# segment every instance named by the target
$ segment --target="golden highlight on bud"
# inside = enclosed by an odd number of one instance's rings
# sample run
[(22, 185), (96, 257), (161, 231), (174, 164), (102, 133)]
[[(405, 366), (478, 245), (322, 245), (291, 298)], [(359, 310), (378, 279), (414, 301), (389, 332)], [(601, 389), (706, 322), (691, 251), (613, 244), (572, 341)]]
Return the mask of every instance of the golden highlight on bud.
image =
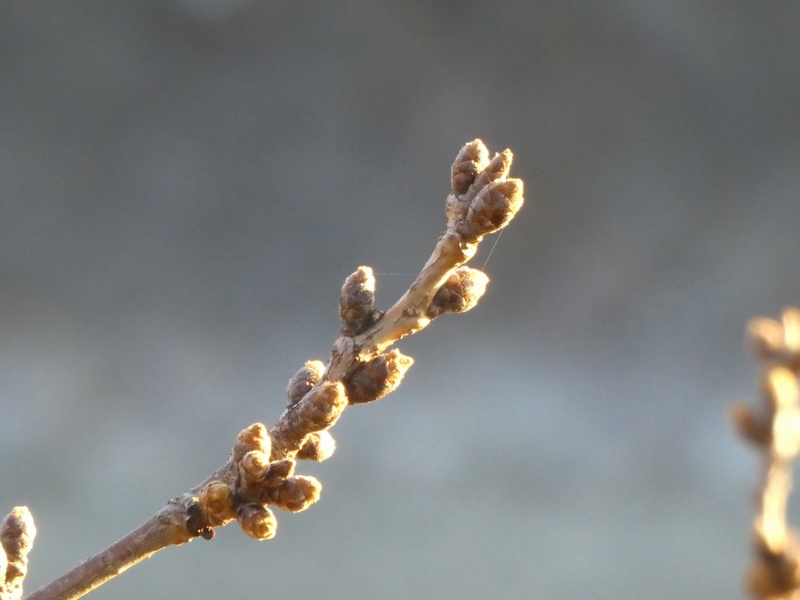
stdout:
[(288, 405), (293, 405), (303, 398), (308, 391), (313, 387), (320, 378), (324, 372), (325, 366), (321, 361), (314, 360), (306, 362), (304, 366), (290, 379), (287, 388)]
[(297, 460), (307, 460), (319, 462), (327, 459), (334, 453), (336, 445), (333, 437), (327, 429), (319, 432), (313, 433), (307, 436), (296, 456)]
[(240, 432), (235, 443), (233, 451), (233, 458), (235, 462), (239, 462), (245, 454), (253, 450), (257, 450), (269, 455), (271, 448), (271, 441), (266, 427), (261, 423), (254, 423)]
[(207, 520), (214, 525), (218, 525), (232, 517), (233, 499), (233, 492), (229, 485), (220, 481), (212, 481), (205, 485), (200, 491), (198, 495), (198, 500), (205, 514)]
[(466, 192), (473, 183), (479, 172), (483, 170), (488, 160), (488, 150), (480, 139), (476, 139), (471, 142), (467, 143), (459, 152), (451, 168), (451, 186), (454, 193), (458, 195)]
[(356, 271), (347, 277), (341, 290), (339, 305), (340, 317), (342, 321), (341, 331), (342, 335), (349, 336), (357, 335), (365, 331), (372, 321), (375, 292), (375, 280), (372, 269), (367, 266), (360, 266)]
[(237, 521), (244, 532), (249, 536), (258, 540), (266, 540), (274, 537), (277, 529), (277, 521), (273, 512), (267, 507), (261, 504), (255, 503), (247, 503), (238, 507), (236, 514)]
[(400, 353), (396, 348), (388, 352), (377, 356), (355, 369), (345, 382), (345, 390), (349, 404), (361, 404), (371, 402), (380, 399), (398, 387), (405, 373), (413, 363), (413, 359)]
[(513, 154), (508, 148), (501, 153), (496, 154), (474, 181), (474, 192), (478, 192), (494, 181), (506, 179), (511, 167), (513, 160)]
[(250, 485), (257, 483), (264, 479), (268, 467), (270, 463), (269, 455), (259, 450), (253, 450), (244, 455), (239, 463), (239, 473), (244, 483)]
[(454, 270), (450, 276), (434, 296), (426, 313), (427, 318), (434, 318), (442, 314), (466, 312), (476, 306), (478, 302), (485, 292), (490, 279), (482, 271), (463, 266)]

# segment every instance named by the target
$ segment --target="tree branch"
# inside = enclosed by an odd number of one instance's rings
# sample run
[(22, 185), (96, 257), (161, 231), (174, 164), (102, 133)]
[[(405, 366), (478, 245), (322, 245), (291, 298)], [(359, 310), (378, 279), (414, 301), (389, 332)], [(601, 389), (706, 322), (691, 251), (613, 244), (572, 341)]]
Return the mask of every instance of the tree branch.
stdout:
[[(236, 439), (230, 458), (201, 484), (174, 499), (141, 526), (53, 582), (28, 596), (26, 600), (70, 600), (81, 596), (167, 546), (183, 544), (197, 537), (214, 538), (214, 528), (236, 520), (245, 533), (257, 539), (269, 539), (275, 535), (277, 522), (270, 506), (295, 512), (304, 510), (318, 499), (322, 485), (314, 478), (294, 474), (296, 460), (323, 460), (333, 453), (335, 444), (329, 430), (348, 405), (372, 402), (395, 390), (413, 361), (396, 350), (386, 351), (395, 342), (426, 327), (436, 316), (470, 310), (483, 295), (488, 279), (481, 271), (462, 266), (474, 255), (482, 237), (503, 228), (523, 205), (523, 181), (507, 178), (513, 157), (509, 149), (491, 158), (481, 140), (475, 140), (461, 148), (451, 169), (452, 192), (446, 200), (447, 227), (414, 283), (386, 313), (373, 309), (375, 280), (370, 267), (360, 267), (346, 279), (340, 297), (341, 336), (335, 341), (327, 366), (318, 361), (309, 361), (289, 380), (287, 407), (270, 430), (258, 422), (244, 429)], [(18, 597), (0, 595), (0, 600), (14, 600)]]
[(753, 319), (748, 328), (748, 336), (762, 369), (762, 407), (757, 411), (739, 402), (731, 407), (731, 415), (735, 426), (742, 437), (756, 447), (762, 455), (762, 482), (757, 495), (758, 513), (753, 524), (753, 542), (755, 558), (747, 574), (747, 585), (752, 596), (761, 600), (800, 600), (800, 546), (797, 539), (797, 533), (786, 525), (786, 507), (792, 485), (792, 469), (800, 448), (800, 410), (798, 380), (800, 369), (800, 310), (788, 309), (783, 313), (782, 322), (764, 318)]

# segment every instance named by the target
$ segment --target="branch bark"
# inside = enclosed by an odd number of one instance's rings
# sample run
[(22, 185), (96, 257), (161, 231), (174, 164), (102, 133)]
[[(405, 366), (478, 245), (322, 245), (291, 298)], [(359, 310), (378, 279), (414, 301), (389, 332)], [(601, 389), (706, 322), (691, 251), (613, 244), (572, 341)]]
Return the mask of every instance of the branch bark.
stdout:
[(257, 539), (273, 538), (277, 524), (270, 507), (297, 512), (306, 509), (317, 500), (322, 486), (316, 479), (294, 474), (296, 460), (325, 460), (336, 448), (329, 431), (348, 405), (375, 401), (395, 389), (413, 361), (396, 350), (385, 352), (395, 342), (426, 327), (436, 316), (470, 310), (482, 295), (488, 280), (482, 272), (462, 266), (473, 256), (483, 237), (504, 227), (523, 205), (523, 181), (508, 178), (513, 156), (508, 149), (490, 159), (488, 151), (479, 139), (463, 146), (451, 169), (451, 192), (446, 201), (447, 227), (415, 281), (397, 302), (384, 313), (373, 309), (375, 281), (370, 267), (361, 267), (346, 280), (339, 299), (343, 334), (334, 342), (327, 365), (311, 360), (288, 382), (288, 405), (270, 430), (258, 422), (244, 429), (237, 438), (230, 458), (202, 483), (172, 500), (150, 519), (112, 545), (39, 590), (27, 596), (27, 600), (70, 600), (78, 598), (163, 548), (188, 542), (197, 537), (213, 539), (214, 529), (235, 519), (247, 534)]

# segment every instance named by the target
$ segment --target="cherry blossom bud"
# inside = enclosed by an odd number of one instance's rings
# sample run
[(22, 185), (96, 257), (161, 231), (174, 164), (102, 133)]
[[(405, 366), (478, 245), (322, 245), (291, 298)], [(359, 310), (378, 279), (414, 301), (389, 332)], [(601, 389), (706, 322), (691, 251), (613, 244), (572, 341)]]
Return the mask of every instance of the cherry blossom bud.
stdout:
[(349, 376), (345, 383), (345, 389), (349, 404), (362, 404), (380, 399), (395, 389), (400, 383), (405, 373), (413, 363), (413, 358), (401, 354), (398, 350), (394, 349), (389, 352), (377, 356), (356, 368), (354, 372)]
[(375, 296), (375, 281), (371, 267), (361, 266), (353, 273), (347, 277), (341, 291), (339, 304), (342, 323), (341, 330), (342, 335), (353, 336), (362, 333), (372, 323), (373, 315), (373, 307)]

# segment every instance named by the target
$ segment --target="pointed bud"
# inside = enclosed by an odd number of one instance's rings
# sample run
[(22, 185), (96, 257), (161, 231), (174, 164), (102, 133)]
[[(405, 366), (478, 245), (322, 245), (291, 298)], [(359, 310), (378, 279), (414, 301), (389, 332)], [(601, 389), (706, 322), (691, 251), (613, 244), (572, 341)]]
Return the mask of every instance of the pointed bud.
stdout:
[(279, 509), (294, 512), (299, 512), (304, 510), (318, 500), (321, 490), (321, 485), (319, 481), (313, 477), (301, 476), (297, 476), (288, 479), (279, 487), (265, 490), (263, 501), (273, 504)]
[(383, 397), (395, 389), (400, 383), (405, 373), (413, 363), (413, 358), (401, 354), (398, 350), (394, 349), (389, 352), (377, 356), (358, 367), (348, 378), (345, 383), (345, 388), (349, 404), (360, 404), (374, 401)]
[(455, 269), (435, 295), (426, 313), (427, 318), (434, 318), (442, 314), (466, 312), (476, 305), (485, 292), (489, 279), (482, 271), (463, 266)]
[(233, 449), (233, 460), (238, 463), (245, 454), (253, 450), (262, 452), (268, 455), (270, 453), (271, 441), (266, 427), (261, 423), (255, 423), (240, 432)]
[(307, 361), (304, 366), (290, 379), (287, 388), (288, 405), (290, 406), (296, 403), (312, 388), (321, 377), (325, 370), (325, 366), (321, 361)]
[(459, 231), (466, 242), (475, 242), (485, 235), (496, 231), (504, 227), (520, 209), (523, 203), (523, 182), (518, 179), (508, 179), (500, 181), (496, 181), (481, 190), (471, 203), (465, 221), (459, 224)]
[(486, 147), (480, 139), (476, 139), (471, 142), (467, 143), (459, 152), (451, 168), (451, 186), (455, 194), (459, 195), (465, 193), (473, 182), (478, 174), (484, 167), (488, 160), (488, 151)]
[(232, 517), (233, 501), (233, 492), (229, 485), (221, 481), (213, 481), (208, 483), (202, 488), (198, 494), (198, 501), (204, 512), (206, 519), (211, 526), (223, 524)]
[(513, 159), (513, 154), (508, 148), (501, 153), (496, 154), (494, 157), (478, 175), (475, 179), (473, 186), (474, 191), (477, 193), (488, 185), (495, 181), (506, 179), (511, 167)]
[(247, 503), (238, 507), (236, 515), (237, 521), (244, 532), (249, 536), (258, 540), (266, 540), (275, 537), (277, 526), (277, 520), (273, 512), (267, 507), (261, 504), (255, 503)]
[(335, 452), (335, 441), (329, 431), (325, 430), (308, 435), (296, 456), (296, 459), (320, 462), (330, 457)]
[(342, 335), (349, 336), (357, 335), (365, 331), (372, 321), (375, 292), (375, 281), (371, 267), (361, 266), (356, 271), (346, 278), (340, 294), (340, 315), (342, 322), (341, 331)]

